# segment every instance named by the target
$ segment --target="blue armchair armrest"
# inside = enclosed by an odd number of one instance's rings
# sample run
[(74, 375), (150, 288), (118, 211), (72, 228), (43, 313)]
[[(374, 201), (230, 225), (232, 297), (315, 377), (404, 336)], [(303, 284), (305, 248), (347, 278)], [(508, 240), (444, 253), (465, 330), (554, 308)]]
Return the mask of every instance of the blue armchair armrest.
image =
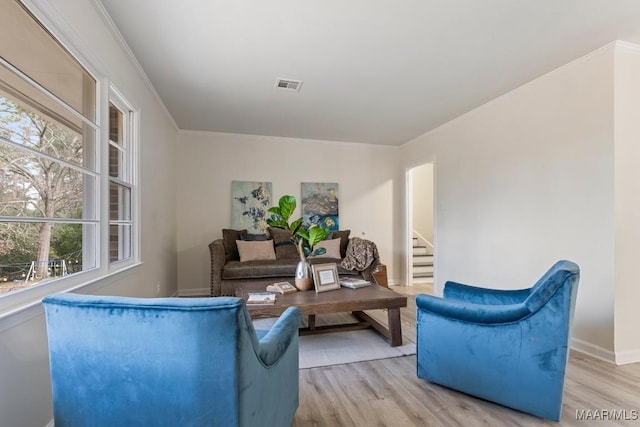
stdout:
[(531, 314), (527, 307), (523, 303), (498, 305), (486, 304), (475, 304), (464, 301), (442, 299), (428, 295), (421, 294), (416, 296), (416, 303), (419, 313), (421, 309), (444, 317), (472, 323), (487, 324), (501, 324), (515, 322)]
[(504, 290), (490, 289), (472, 286), (450, 281), (447, 281), (444, 286), (444, 290), (443, 295), (446, 299), (463, 301), (480, 304), (514, 304), (523, 302), (530, 295), (530, 289), (510, 290)]
[(290, 343), (292, 338), (298, 334), (298, 330), (301, 322), (301, 310), (295, 307), (289, 307), (279, 318), (267, 334), (262, 337), (259, 341), (259, 357), (265, 365), (269, 366), (277, 362), (282, 356), (287, 349)]

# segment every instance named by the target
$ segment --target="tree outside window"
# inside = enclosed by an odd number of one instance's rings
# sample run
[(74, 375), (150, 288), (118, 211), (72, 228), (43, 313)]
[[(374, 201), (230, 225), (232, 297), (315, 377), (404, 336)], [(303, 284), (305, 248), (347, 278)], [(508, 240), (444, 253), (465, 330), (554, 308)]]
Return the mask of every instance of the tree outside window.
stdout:
[[(44, 157), (0, 143), (0, 217), (32, 218), (82, 218), (83, 190), (83, 173), (51, 158), (60, 159), (73, 164), (82, 164), (83, 146), (81, 135), (23, 107), (0, 93), (0, 137), (48, 155)], [(70, 223), (6, 221), (0, 228), (0, 281), (31, 283), (82, 269), (82, 225)], [(4, 289), (18, 286), (14, 284)]]

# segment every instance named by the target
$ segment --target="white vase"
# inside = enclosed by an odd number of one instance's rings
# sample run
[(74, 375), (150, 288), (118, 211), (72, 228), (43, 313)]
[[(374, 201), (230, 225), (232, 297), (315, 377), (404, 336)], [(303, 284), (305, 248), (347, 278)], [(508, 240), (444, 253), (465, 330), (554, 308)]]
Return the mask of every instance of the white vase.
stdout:
[(311, 272), (310, 264), (306, 260), (302, 259), (298, 263), (296, 267), (295, 274), (295, 285), (297, 289), (301, 291), (305, 291), (309, 290), (313, 288), (313, 280)]

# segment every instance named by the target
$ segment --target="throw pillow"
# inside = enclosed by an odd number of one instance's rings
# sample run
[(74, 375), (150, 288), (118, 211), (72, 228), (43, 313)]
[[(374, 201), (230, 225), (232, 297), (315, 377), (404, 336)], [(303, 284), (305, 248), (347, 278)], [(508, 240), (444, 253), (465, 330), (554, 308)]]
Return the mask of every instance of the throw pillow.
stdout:
[(276, 259), (299, 259), (297, 249), (294, 243), (290, 241), (292, 235), (291, 231), (277, 228), (269, 228), (270, 235), (272, 236), (274, 242), (276, 257)]
[(324, 240), (315, 245), (314, 250), (320, 248), (325, 248), (326, 252), (320, 255), (316, 255), (315, 258), (325, 258), (340, 259), (340, 249), (341, 239), (337, 237), (336, 239)]
[(236, 241), (241, 239), (241, 236), (244, 232), (246, 235), (247, 230), (222, 229), (223, 241), (223, 246), (225, 250), (225, 256), (226, 262), (231, 261), (235, 261), (239, 260), (239, 255), (237, 246)]
[(346, 255), (347, 248), (349, 241), (350, 230), (341, 230), (337, 231), (333, 231), (331, 235), (333, 239), (338, 238), (340, 238), (340, 258), (344, 258)]
[(247, 230), (243, 230), (240, 235), (240, 240), (249, 241), (263, 241), (268, 240), (268, 235), (263, 233), (259, 233), (251, 234), (253, 233), (248, 233)]
[(259, 241), (251, 241), (237, 240), (236, 242), (238, 249), (240, 260), (242, 262), (257, 260), (276, 260), (274, 249), (273, 240), (269, 240)]

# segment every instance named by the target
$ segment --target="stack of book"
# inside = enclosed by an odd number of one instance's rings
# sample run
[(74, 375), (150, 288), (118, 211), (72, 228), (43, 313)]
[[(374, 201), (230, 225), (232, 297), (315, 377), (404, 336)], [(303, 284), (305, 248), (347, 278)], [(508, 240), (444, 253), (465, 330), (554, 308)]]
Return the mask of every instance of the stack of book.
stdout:
[(276, 294), (269, 292), (262, 293), (249, 293), (248, 295), (247, 304), (274, 304), (276, 300)]
[(283, 294), (295, 293), (297, 290), (291, 283), (287, 282), (277, 282), (275, 283), (267, 286), (266, 290), (269, 292), (277, 292)]
[(340, 278), (340, 282), (341, 286), (353, 289), (369, 286), (372, 284), (368, 281), (363, 279), (350, 277), (346, 277), (344, 278)]

